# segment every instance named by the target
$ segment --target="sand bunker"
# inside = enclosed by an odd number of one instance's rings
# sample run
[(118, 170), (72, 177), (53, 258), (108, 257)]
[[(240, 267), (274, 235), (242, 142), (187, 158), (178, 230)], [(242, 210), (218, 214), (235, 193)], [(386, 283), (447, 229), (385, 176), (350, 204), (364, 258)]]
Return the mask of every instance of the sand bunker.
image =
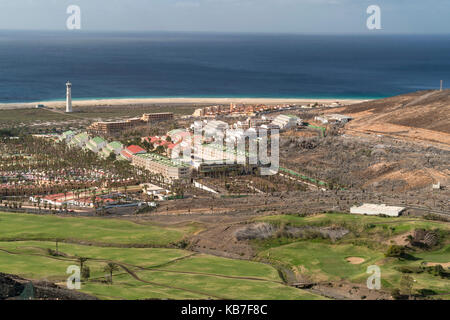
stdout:
[(355, 265), (363, 263), (365, 260), (365, 259), (358, 257), (349, 257), (345, 259), (351, 264), (355, 264)]
[(426, 262), (428, 263), (425, 265), (430, 266), (440, 265), (445, 268), (450, 268), (450, 262), (444, 263)]

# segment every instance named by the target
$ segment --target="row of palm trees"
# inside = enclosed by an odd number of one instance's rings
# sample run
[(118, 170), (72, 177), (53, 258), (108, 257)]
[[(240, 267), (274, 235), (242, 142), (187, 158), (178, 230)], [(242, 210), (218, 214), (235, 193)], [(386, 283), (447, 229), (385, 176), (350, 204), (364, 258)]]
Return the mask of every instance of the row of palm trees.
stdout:
[[(7, 140), (0, 148), (7, 154), (17, 154), (20, 150), (21, 156), (14, 156), (15, 161), (10, 162), (7, 156), (0, 157), (0, 171), (6, 171), (21, 175), (37, 170), (50, 179), (44, 184), (37, 184), (32, 181), (27, 181), (23, 184), (7, 185), (0, 188), (0, 196), (15, 196), (42, 195), (60, 193), (64, 193), (65, 199), (69, 192), (79, 199), (81, 195), (85, 194), (94, 188), (111, 190), (125, 187), (125, 194), (127, 186), (148, 182), (160, 185), (179, 195), (184, 195), (185, 187), (180, 184), (169, 184), (161, 174), (155, 174), (146, 170), (139, 169), (133, 166), (127, 161), (114, 161), (100, 158), (94, 153), (77, 148), (70, 148), (63, 142), (54, 142), (30, 136), (25, 136), (12, 140)], [(65, 175), (79, 172), (81, 176), (85, 173), (96, 172), (100, 170), (105, 173), (105, 177), (100, 177), (95, 181), (76, 181)], [(62, 180), (56, 183), (55, 179)]]
[[(90, 275), (90, 270), (87, 266), (86, 263), (89, 259), (90, 258), (79, 256), (77, 256), (77, 260), (79, 264), (82, 275), (82, 276), (85, 281), (89, 279)], [(113, 284), (113, 273), (119, 271), (119, 267), (116, 263), (112, 262), (108, 262), (103, 268), (103, 272), (105, 272), (109, 276), (107, 280), (111, 284)]]

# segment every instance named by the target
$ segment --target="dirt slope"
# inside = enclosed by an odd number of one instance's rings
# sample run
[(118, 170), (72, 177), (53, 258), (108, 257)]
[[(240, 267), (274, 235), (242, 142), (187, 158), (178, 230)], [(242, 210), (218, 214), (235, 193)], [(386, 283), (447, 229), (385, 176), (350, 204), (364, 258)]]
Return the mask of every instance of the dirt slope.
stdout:
[(382, 124), (387, 123), (410, 127), (442, 132), (450, 134), (450, 90), (442, 91), (421, 91), (409, 94), (402, 95), (384, 99), (376, 100), (348, 106), (340, 110), (346, 114), (353, 114), (359, 123)]
[(327, 110), (326, 113), (339, 113), (349, 115), (355, 118), (345, 127), (346, 133), (351, 135), (372, 134), (387, 136), (428, 146), (433, 146), (444, 149), (450, 150), (450, 90), (438, 91), (434, 91), (428, 90), (383, 99), (370, 101), (345, 107)]

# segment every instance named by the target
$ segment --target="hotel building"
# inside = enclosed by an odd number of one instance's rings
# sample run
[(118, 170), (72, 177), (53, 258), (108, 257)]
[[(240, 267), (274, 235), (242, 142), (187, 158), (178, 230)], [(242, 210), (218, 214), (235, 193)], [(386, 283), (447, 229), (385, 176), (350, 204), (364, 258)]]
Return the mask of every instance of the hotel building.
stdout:
[(175, 161), (173, 160), (155, 153), (145, 153), (143, 154), (137, 154), (132, 156), (132, 164), (136, 166), (147, 170), (155, 174), (160, 174), (168, 181), (188, 179), (191, 177), (191, 171), (189, 166), (181, 162)]

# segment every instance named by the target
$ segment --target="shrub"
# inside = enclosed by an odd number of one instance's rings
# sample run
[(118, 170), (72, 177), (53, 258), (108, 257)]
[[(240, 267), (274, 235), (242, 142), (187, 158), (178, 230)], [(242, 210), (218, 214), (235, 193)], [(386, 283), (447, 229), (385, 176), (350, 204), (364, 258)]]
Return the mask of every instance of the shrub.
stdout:
[(375, 224), (369, 223), (365, 225), (364, 228), (365, 229), (371, 229), (376, 227)]
[(443, 267), (442, 265), (434, 265), (436, 266), (427, 267), (427, 272), (435, 276), (439, 276), (443, 278), (446, 278), (450, 276), (450, 273), (447, 273)]
[(405, 249), (403, 246), (395, 245), (391, 245), (388, 249), (385, 255), (387, 257), (397, 257), (397, 258), (401, 257), (405, 255)]
[(176, 245), (178, 248), (183, 249), (187, 248), (189, 244), (189, 241), (185, 240), (180, 240), (182, 241), (179, 241)]
[(50, 248), (48, 248), (47, 251), (48, 255), (53, 256), (59, 256), (59, 253), (57, 251)]
[(419, 291), (418, 289), (418, 293), (422, 296), (424, 296), (435, 295), (436, 293), (436, 292), (430, 289), (420, 289)]
[(402, 273), (422, 273), (423, 271), (423, 269), (419, 267), (405, 266), (402, 266), (395, 268)]

